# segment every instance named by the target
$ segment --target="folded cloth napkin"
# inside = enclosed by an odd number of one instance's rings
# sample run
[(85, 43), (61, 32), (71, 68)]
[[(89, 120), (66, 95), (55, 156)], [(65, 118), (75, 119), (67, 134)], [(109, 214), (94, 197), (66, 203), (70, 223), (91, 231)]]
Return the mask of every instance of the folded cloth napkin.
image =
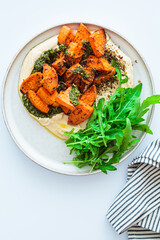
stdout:
[(119, 234), (127, 230), (128, 230), (128, 239), (131, 240), (146, 239), (144, 240), (153, 239), (160, 239), (160, 139), (158, 139), (151, 143), (140, 156), (136, 157), (128, 167), (128, 179), (127, 183), (123, 189), (116, 198), (114, 202), (107, 213), (107, 217), (110, 222), (115, 229)]

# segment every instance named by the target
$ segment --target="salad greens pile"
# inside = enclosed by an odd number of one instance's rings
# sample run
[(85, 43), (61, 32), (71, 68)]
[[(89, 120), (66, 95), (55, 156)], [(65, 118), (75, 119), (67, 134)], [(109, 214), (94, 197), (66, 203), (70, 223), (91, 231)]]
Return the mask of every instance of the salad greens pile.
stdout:
[(160, 103), (160, 95), (154, 95), (145, 99), (141, 104), (140, 100), (140, 96), (142, 88), (142, 82), (133, 88), (123, 88), (119, 86), (114, 94), (110, 97), (108, 102), (103, 98), (99, 100), (98, 105), (94, 104), (94, 109), (93, 113), (89, 119), (86, 128), (75, 133), (73, 128), (70, 132), (66, 132), (65, 135), (69, 137), (69, 139), (65, 141), (67, 146), (71, 148), (70, 153), (71, 154), (74, 152), (76, 156), (70, 162), (74, 163), (77, 167), (81, 168), (85, 166), (91, 166), (90, 172), (94, 170), (100, 169), (102, 172), (107, 173), (107, 170), (117, 170), (113, 164), (118, 163), (122, 155), (126, 150), (139, 141), (134, 134), (134, 130), (143, 131), (147, 133), (152, 134), (152, 132), (147, 124), (143, 124), (144, 119), (143, 117), (149, 110), (149, 105)]

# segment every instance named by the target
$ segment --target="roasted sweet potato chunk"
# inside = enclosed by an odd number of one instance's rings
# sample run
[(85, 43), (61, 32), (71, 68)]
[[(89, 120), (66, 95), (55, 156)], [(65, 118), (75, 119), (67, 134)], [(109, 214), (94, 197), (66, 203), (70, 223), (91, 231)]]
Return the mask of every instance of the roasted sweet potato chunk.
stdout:
[(108, 73), (114, 71), (116, 71), (116, 68), (112, 67), (105, 58), (101, 57), (99, 58), (95, 57), (97, 56), (91, 55), (87, 58), (87, 64), (89, 67), (94, 69), (98, 71), (104, 71)]
[(84, 52), (82, 49), (80, 44), (73, 42), (71, 42), (68, 49), (68, 56), (71, 58), (76, 59), (82, 57), (82, 56)]
[(75, 74), (73, 74), (73, 71), (77, 68), (82, 68), (83, 69), (81, 65), (77, 63), (77, 64), (72, 65), (65, 73), (64, 77), (64, 81), (67, 81), (72, 79), (72, 81), (74, 77), (75, 79)]
[(28, 97), (30, 101), (33, 105), (34, 106), (39, 110), (42, 112), (47, 113), (48, 113), (49, 109), (48, 105), (41, 100), (41, 99), (34, 91), (30, 90), (28, 92)]
[(74, 35), (72, 31), (69, 27), (65, 26), (63, 26), (60, 31), (59, 34), (58, 39), (58, 43), (59, 45), (62, 44), (66, 45), (68, 47), (71, 41), (72, 42), (74, 39)]
[(65, 61), (64, 53), (61, 52), (60, 56), (53, 64), (52, 62), (52, 66), (55, 70), (56, 68), (57, 73), (61, 76), (63, 75), (66, 70)]
[(97, 96), (96, 86), (94, 85), (91, 86), (91, 87), (86, 90), (80, 98), (80, 100), (89, 105), (90, 106), (92, 106)]
[(69, 79), (71, 80), (67, 80), (65, 83), (66, 86), (68, 87), (72, 85), (73, 83), (73, 79)]
[(70, 110), (67, 108), (63, 106), (61, 106), (62, 109), (65, 114), (68, 115), (69, 114), (71, 110)]
[(89, 41), (91, 45), (93, 51), (96, 56), (99, 57), (104, 55), (105, 48), (106, 42), (106, 37), (105, 33), (103, 29), (99, 30), (98, 30), (93, 33), (89, 36)]
[(84, 67), (85, 73), (89, 75), (89, 78), (88, 79), (84, 79), (82, 76), (82, 81), (87, 85), (91, 85), (92, 84), (95, 77), (95, 73), (92, 68), (90, 68), (86, 67), (85, 69)]
[(107, 60), (103, 57), (100, 58), (102, 65), (102, 71), (111, 72), (113, 71), (115, 74), (116, 68), (112, 67)]
[(72, 88), (70, 87), (68, 88), (64, 91), (61, 91), (56, 98), (56, 101), (61, 105), (69, 109), (70, 110), (74, 110), (75, 107), (74, 106), (70, 101), (69, 92), (70, 92)]
[(99, 85), (97, 84), (102, 84), (100, 83), (104, 82), (109, 79), (113, 76), (114, 73), (115, 75), (115, 70), (110, 71), (112, 72), (105, 74), (107, 73), (103, 73), (97, 76), (94, 80), (94, 84)]
[(102, 71), (103, 67), (101, 60), (101, 58), (97, 58), (97, 57), (93, 55), (89, 55), (87, 59), (87, 66), (96, 70), (101, 71)]
[(32, 90), (36, 92), (42, 84), (41, 85), (41, 81), (43, 77), (42, 73), (38, 72), (37, 72), (33, 74), (32, 74), (27, 78), (23, 81), (20, 87), (20, 90), (25, 94), (30, 90)]
[(58, 95), (58, 93), (56, 89), (55, 91), (52, 95), (53, 102), (52, 105), (54, 107), (59, 107), (60, 106), (58, 102), (57, 103), (56, 99)]
[(42, 101), (48, 105), (51, 105), (55, 107), (57, 107), (60, 105), (55, 101), (57, 100), (55, 100), (58, 95), (57, 91), (56, 91), (52, 94), (51, 94), (43, 87), (42, 87), (37, 91), (37, 95), (41, 98)]
[(80, 62), (82, 58), (82, 56), (81, 56), (78, 58), (72, 58), (68, 56), (65, 56), (65, 60), (68, 65), (71, 66)]
[(75, 107), (75, 108), (70, 114), (68, 120), (68, 124), (72, 125), (76, 125), (84, 121), (90, 117), (93, 111), (93, 107), (92, 107), (85, 103), (81, 101), (79, 101), (79, 105)]
[(51, 68), (51, 69), (47, 74), (45, 78), (43, 78), (42, 83), (44, 88), (51, 94), (53, 94), (56, 89), (57, 89), (58, 83), (58, 77), (55, 69), (53, 68)]
[(47, 65), (49, 64), (44, 64), (43, 67), (43, 78), (45, 78), (51, 69), (51, 66)]
[(83, 44), (82, 43), (83, 40), (87, 40), (88, 42), (89, 38), (89, 37), (91, 34), (90, 30), (84, 25), (85, 24), (80, 23), (79, 27), (76, 33), (74, 41), (75, 42), (79, 44)]

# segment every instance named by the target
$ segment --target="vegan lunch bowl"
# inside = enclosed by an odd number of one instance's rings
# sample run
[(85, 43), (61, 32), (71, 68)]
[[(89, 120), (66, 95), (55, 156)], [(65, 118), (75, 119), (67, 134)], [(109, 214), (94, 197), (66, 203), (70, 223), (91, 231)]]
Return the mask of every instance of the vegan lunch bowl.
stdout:
[(77, 29), (70, 28), (70, 25), (63, 25), (58, 34), (51, 37), (43, 41), (30, 49), (24, 60), (20, 70), (18, 86), (18, 92), (22, 103), (28, 114), (42, 126), (55, 136), (51, 136), (64, 143), (63, 144), (64, 148), (69, 148), (70, 152), (70, 160), (66, 161), (62, 160), (63, 165), (74, 164), (76, 168), (82, 169), (87, 167), (87, 172), (91, 173), (99, 170), (105, 173), (116, 170), (115, 165), (120, 161), (122, 156), (131, 148), (137, 144), (140, 140), (136, 133), (140, 131), (151, 134), (153, 133), (145, 120), (145, 115), (150, 111), (150, 106), (160, 102), (160, 95), (153, 95), (141, 100), (141, 92), (144, 84), (139, 80), (135, 85), (133, 66), (133, 62), (129, 56), (121, 50), (121, 46), (114, 43), (106, 30), (102, 28), (92, 29), (87, 25), (80, 23)]

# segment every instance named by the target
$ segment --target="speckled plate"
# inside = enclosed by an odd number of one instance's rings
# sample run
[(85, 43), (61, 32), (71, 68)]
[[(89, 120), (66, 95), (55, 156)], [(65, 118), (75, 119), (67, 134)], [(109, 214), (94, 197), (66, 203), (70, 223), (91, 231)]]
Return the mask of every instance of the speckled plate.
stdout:
[[(63, 25), (59, 25), (45, 31), (36, 36), (23, 47), (14, 58), (9, 67), (5, 76), (2, 91), (2, 110), (6, 125), (13, 139), (20, 149), (31, 159), (38, 164), (52, 171), (59, 173), (71, 175), (89, 175), (89, 167), (79, 169), (72, 164), (64, 164), (61, 162), (73, 159), (69, 154), (69, 149), (66, 147), (64, 142), (50, 133), (44, 128), (28, 114), (23, 105), (18, 94), (18, 86), (19, 74), (24, 58), (31, 48), (52, 36), (57, 35)], [(103, 27), (111, 37), (114, 43), (120, 46), (122, 51), (132, 59), (134, 71), (134, 79), (135, 85), (137, 84), (139, 79), (144, 83), (141, 97), (143, 99), (149, 96), (153, 95), (154, 91), (152, 78), (149, 70), (144, 60), (135, 48), (122, 36), (114, 31), (104, 27), (91, 24), (85, 24), (91, 30), (95, 30)], [(138, 132), (137, 135), (141, 141), (122, 156), (121, 161), (127, 158), (137, 147), (141, 142), (145, 135), (145, 133)], [(146, 116), (146, 123), (150, 124), (154, 109), (153, 106)], [(74, 29), (78, 28), (79, 23), (71, 23), (69, 24), (64, 24)], [(95, 171), (90, 174), (94, 174), (101, 171)], [(138, 63), (134, 63), (136, 59)]]

